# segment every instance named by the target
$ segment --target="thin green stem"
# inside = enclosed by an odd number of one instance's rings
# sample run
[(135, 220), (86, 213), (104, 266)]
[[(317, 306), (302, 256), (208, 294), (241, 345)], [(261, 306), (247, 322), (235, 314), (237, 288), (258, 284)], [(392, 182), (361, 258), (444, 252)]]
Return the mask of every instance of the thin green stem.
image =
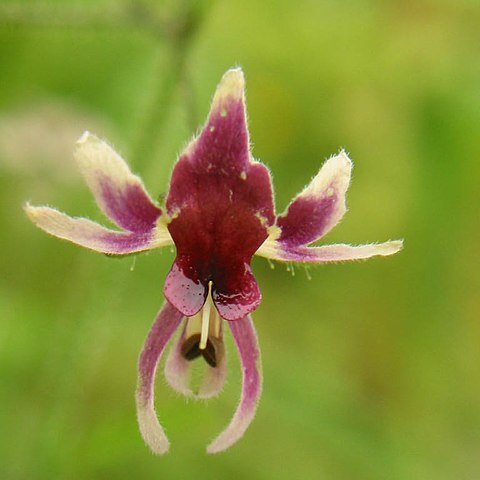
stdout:
[(162, 19), (164, 38), (167, 43), (169, 56), (165, 66), (159, 59), (159, 63), (163, 64), (163, 73), (161, 67), (157, 67), (157, 83), (152, 98), (140, 123), (137, 135), (133, 143), (130, 158), (133, 163), (146, 158), (154, 158), (157, 147), (157, 139), (167, 119), (177, 92), (181, 95), (185, 105), (189, 127), (193, 132), (197, 127), (197, 121), (194, 100), (188, 74), (187, 62), (191, 44), (206, 11), (193, 8), (193, 3), (184, 2), (175, 16)]

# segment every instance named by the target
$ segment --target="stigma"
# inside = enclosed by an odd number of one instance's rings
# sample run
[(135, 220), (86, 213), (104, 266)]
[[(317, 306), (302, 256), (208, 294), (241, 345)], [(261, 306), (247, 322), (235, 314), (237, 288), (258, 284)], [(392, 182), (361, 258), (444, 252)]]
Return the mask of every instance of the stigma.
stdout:
[(224, 349), (221, 324), (222, 320), (212, 300), (212, 282), (209, 280), (207, 298), (201, 310), (192, 317), (188, 317), (181, 351), (182, 355), (185, 359), (190, 361), (202, 355), (209, 366), (216, 367), (224, 353)]

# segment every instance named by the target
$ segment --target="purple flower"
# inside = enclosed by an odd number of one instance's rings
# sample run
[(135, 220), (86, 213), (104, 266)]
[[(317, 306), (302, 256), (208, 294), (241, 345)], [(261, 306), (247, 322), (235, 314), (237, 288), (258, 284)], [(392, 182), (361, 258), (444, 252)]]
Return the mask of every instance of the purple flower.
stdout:
[[(394, 254), (402, 248), (402, 241), (356, 246), (345, 245), (307, 246), (327, 234), (341, 219), (346, 211), (345, 195), (350, 179), (352, 163), (344, 151), (328, 159), (309, 185), (292, 201), (284, 213), (275, 215), (270, 174), (264, 165), (254, 160), (250, 152), (245, 108), (244, 77), (241, 69), (231, 69), (223, 77), (216, 91), (207, 121), (201, 132), (189, 145), (175, 164), (164, 209), (157, 206), (146, 191), (140, 178), (131, 173), (126, 163), (108, 144), (86, 132), (79, 140), (75, 156), (81, 170), (100, 208), (121, 230), (111, 230), (84, 218), (72, 218), (52, 208), (27, 205), (25, 209), (30, 219), (47, 233), (99, 252), (118, 255), (129, 254), (174, 244), (176, 248), (176, 257), (165, 282), (164, 293), (167, 300), (156, 318), (140, 355), (138, 387), (136, 396), (139, 425), (143, 438), (154, 453), (161, 454), (168, 450), (169, 443), (155, 413), (153, 393), (156, 368), (166, 346), (177, 329), (181, 328), (181, 332), (166, 361), (165, 376), (172, 388), (185, 395), (206, 398), (216, 395), (222, 388), (226, 374), (226, 359), (223, 338), (225, 324), (230, 327), (241, 361), (243, 381), (240, 403), (229, 425), (207, 448), (208, 453), (216, 453), (229, 447), (242, 436), (253, 418), (261, 391), (260, 354), (256, 334), (250, 314), (261, 302), (261, 293), (250, 266), (252, 256), (256, 254), (270, 259), (289, 262), (320, 263), (361, 259)], [(198, 391), (194, 393), (190, 387), (190, 361), (202, 356), (208, 368)]]

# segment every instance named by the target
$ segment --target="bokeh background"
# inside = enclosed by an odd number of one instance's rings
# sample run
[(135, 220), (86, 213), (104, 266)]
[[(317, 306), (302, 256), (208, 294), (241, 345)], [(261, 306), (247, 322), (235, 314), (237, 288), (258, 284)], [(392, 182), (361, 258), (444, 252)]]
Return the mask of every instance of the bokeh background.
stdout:
[[(480, 478), (479, 182), (480, 176), (480, 4), (476, 0), (361, 1), (287, 0), (177, 1), (0, 1), (0, 371), (0, 479), (219, 479), (475, 479)], [(291, 271), (255, 258), (252, 264), (263, 293), (263, 303), (255, 314), (263, 355), (264, 391), (256, 419), (241, 442), (225, 453), (208, 458), (203, 448), (227, 423), (238, 401), (241, 379), (235, 349), (231, 348), (228, 382), (222, 396), (207, 403), (187, 402), (169, 390), (160, 374), (157, 383), (157, 408), (173, 444), (166, 457), (152, 457), (138, 434), (134, 406), (137, 355), (162, 300), (162, 284), (175, 253), (167, 250), (125, 259), (110, 259), (49, 237), (30, 224), (20, 208), (26, 200), (103, 221), (72, 159), (73, 144), (86, 128), (111, 141), (142, 177), (154, 197), (165, 192), (174, 159), (204, 120), (214, 88), (226, 68), (241, 64), (247, 76), (249, 119), (254, 155), (269, 166), (275, 179), (277, 208), (279, 212), (317, 171), (323, 160), (344, 146), (355, 161), (353, 182), (348, 195), (349, 214), (324, 242), (370, 242), (405, 238), (405, 250), (395, 257)]]

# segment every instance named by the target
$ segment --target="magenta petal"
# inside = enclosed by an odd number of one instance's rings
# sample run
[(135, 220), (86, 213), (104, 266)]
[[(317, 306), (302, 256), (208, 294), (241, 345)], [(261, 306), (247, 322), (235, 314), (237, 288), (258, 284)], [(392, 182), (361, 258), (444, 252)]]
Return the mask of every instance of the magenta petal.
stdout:
[(192, 316), (198, 312), (202, 307), (208, 292), (208, 288), (205, 282), (201, 282), (195, 271), (189, 271), (185, 272), (179, 264), (178, 256), (166, 278), (164, 286), (164, 294), (171, 304), (173, 305), (186, 316)]
[(132, 173), (124, 160), (107, 143), (86, 131), (78, 142), (75, 157), (86, 180), (99, 206), (107, 216), (119, 226), (132, 232), (143, 233), (151, 231), (162, 212), (153, 202), (149, 196), (140, 178)]
[(181, 322), (183, 315), (167, 302), (166, 302), (160, 311), (148, 335), (139, 358), (138, 369), (138, 383), (136, 397), (137, 413), (140, 431), (144, 440), (153, 453), (160, 455), (167, 452), (169, 448), (169, 442), (158, 420), (154, 407), (154, 384), (156, 368), (166, 345)]
[(260, 362), (260, 352), (254, 326), (250, 316), (248, 316), (240, 320), (229, 323), (239, 353), (241, 364), (243, 377), (242, 384), (242, 392), (240, 402), (229, 425), (207, 448), (207, 453), (217, 453), (223, 451), (231, 446), (242, 437), (255, 415), (257, 405), (261, 392), (262, 386), (262, 382)]
[(313, 180), (289, 205), (286, 213), (279, 216), (276, 223), (282, 231), (278, 241), (289, 247), (294, 247), (308, 244), (322, 237), (338, 223), (346, 211), (345, 196), (350, 180), (352, 164), (346, 153), (342, 151), (341, 153), (327, 160)]
[[(222, 79), (214, 98), (208, 120), (198, 138), (194, 140), (180, 157), (174, 168), (166, 203), (171, 222), (167, 225), (177, 249), (177, 258), (167, 280), (165, 295), (180, 310), (187, 315), (192, 315), (201, 307), (200, 300), (210, 281), (218, 299), (217, 306), (225, 311), (225, 318), (240, 318), (258, 305), (259, 299), (258, 289), (249, 271), (245, 276), (246, 288), (242, 287), (244, 271), (249, 266), (252, 256), (268, 236), (267, 228), (274, 223), (274, 214), (272, 190), (269, 173), (265, 166), (253, 161), (250, 156), (245, 110), (243, 73), (239, 70), (229, 70)], [(231, 309), (227, 307), (230, 301), (234, 304)], [(244, 305), (239, 309), (235, 304)]]

